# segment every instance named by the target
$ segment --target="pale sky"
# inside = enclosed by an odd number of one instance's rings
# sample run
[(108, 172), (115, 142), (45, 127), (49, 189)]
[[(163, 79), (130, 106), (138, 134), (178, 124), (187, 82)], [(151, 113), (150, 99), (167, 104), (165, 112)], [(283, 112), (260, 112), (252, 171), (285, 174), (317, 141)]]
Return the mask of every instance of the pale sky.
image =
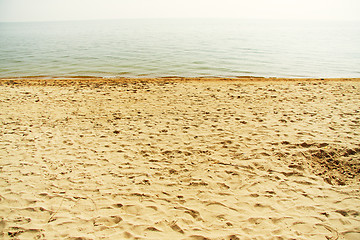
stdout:
[(298, 19), (341, 20), (360, 20), (360, 0), (0, 0), (0, 22), (17, 21), (46, 21), (69, 20), (106, 19), (131, 18), (249, 18), (272, 19)]

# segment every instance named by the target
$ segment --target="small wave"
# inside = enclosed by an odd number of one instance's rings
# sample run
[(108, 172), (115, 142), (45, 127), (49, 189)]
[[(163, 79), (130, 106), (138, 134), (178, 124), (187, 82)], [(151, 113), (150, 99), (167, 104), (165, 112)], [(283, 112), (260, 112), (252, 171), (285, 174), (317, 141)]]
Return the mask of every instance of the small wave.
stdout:
[[(36, 23), (29, 25), (14, 24), (7, 25), (6, 31), (1, 33), (0, 44), (1, 48), (0, 77), (58, 77), (77, 78), (100, 77), (106, 78), (127, 77), (156, 77), (173, 76), (196, 77), (200, 76), (207, 77), (216, 76), (233, 77), (245, 75), (287, 77), (359, 77), (359, 61), (360, 47), (354, 34), (360, 30), (360, 26), (326, 25), (326, 31), (321, 31), (318, 25), (314, 24), (315, 28), (298, 25), (295, 30), (291, 24), (279, 22), (257, 22), (256, 26), (248, 27), (254, 22), (248, 21), (224, 20), (220, 27), (214, 33), (214, 25), (199, 20), (192, 22), (193, 28), (186, 26), (176, 25), (170, 20), (165, 20), (161, 26), (155, 25), (145, 29), (141, 19), (135, 24), (126, 23), (103, 26), (108, 22), (101, 22), (94, 24), (81, 23), (81, 32), (70, 25), (65, 25), (70, 37), (65, 36), (58, 41), (55, 36), (61, 36), (63, 27), (61, 22), (54, 25), (48, 23), (46, 31)], [(350, 36), (346, 45), (343, 44), (342, 35)], [(89, 39), (88, 34), (98, 32)], [(337, 45), (336, 52), (330, 51)], [(311, 36), (311, 41), (307, 41), (307, 36)], [(334, 37), (333, 32), (339, 33)]]

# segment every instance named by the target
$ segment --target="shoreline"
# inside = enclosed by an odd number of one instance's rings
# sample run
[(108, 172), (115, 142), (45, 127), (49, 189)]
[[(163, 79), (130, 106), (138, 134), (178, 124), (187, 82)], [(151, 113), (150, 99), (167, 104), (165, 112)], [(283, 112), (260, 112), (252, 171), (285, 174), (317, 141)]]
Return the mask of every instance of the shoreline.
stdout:
[(240, 77), (181, 77), (177, 76), (159, 77), (104, 77), (82, 76), (56, 77), (42, 76), (30, 76), (26, 77), (8, 77), (0, 78), (0, 85), (18, 84), (22, 85), (26, 84), (35, 85), (62, 85), (68, 83), (81, 83), (110, 84), (114, 84), (126, 82), (162, 82), (166, 81), (179, 82), (203, 81), (226, 82), (224, 81), (231, 82), (318, 82), (316, 81), (325, 82), (359, 82), (360, 78), (294, 78), (272, 77), (238, 76)]

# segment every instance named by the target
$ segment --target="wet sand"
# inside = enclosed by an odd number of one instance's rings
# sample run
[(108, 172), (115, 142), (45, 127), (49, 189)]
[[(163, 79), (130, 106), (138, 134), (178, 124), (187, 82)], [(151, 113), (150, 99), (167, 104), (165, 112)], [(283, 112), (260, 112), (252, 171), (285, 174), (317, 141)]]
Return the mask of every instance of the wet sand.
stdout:
[(166, 78), (156, 79), (26, 78), (0, 79), (0, 172), (0, 236), (5, 239), (310, 239), (360, 239), (360, 79), (270, 79), (245, 77), (233, 79)]

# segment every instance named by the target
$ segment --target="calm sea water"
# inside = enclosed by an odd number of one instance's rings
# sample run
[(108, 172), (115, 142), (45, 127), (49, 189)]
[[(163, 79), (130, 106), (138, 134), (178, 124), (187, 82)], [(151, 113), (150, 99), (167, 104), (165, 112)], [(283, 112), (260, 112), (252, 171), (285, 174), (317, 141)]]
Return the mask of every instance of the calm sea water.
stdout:
[(0, 23), (0, 77), (21, 76), (107, 76), (145, 77), (180, 76), (223, 76), (227, 77), (242, 76), (306, 77), (360, 77), (360, 22), (350, 22), (268, 21), (264, 20), (217, 19), (140, 19), (126, 20), (115, 20), (62, 22)]

